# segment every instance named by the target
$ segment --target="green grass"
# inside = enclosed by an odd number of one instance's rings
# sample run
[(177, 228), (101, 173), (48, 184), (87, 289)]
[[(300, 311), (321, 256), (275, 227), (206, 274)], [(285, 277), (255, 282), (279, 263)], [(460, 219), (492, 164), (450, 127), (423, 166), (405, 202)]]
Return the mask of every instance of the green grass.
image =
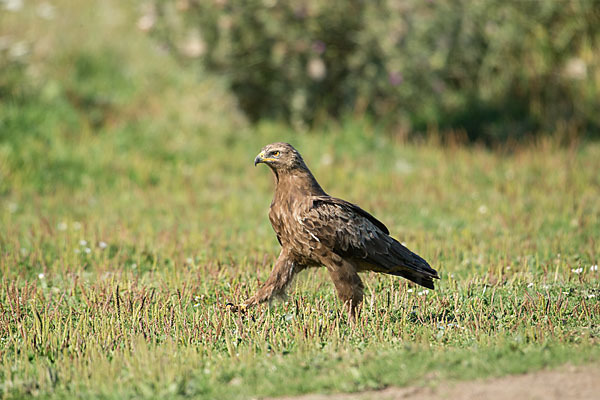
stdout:
[[(47, 397), (94, 396), (113, 398), (193, 395), (214, 398), (291, 394), (315, 391), (349, 391), (426, 382), (444, 378), (468, 379), (599, 360), (600, 311), (597, 264), (600, 208), (598, 175), (600, 146), (591, 143), (574, 150), (535, 145), (508, 156), (475, 148), (446, 149), (436, 144), (409, 145), (369, 133), (368, 127), (355, 124), (324, 133), (295, 136), (278, 126), (263, 126), (250, 134), (206, 136), (191, 134), (184, 149), (168, 149), (141, 134), (140, 141), (149, 145), (140, 151), (116, 151), (122, 131), (66, 142), (46, 150), (50, 161), (67, 147), (69, 155), (79, 154), (79, 183), (58, 178), (43, 184), (40, 175), (57, 173), (65, 164), (12, 170), (1, 213), (0, 302), (0, 390), (5, 398), (34, 394)], [(324, 270), (301, 273), (290, 293), (290, 301), (254, 309), (246, 318), (221, 308), (227, 301), (238, 302), (248, 297), (269, 274), (278, 246), (266, 217), (272, 186), (269, 169), (252, 167), (253, 157), (262, 144), (278, 138), (294, 141), (330, 193), (355, 201), (386, 221), (394, 235), (428, 259), (441, 273), (440, 289), (427, 293), (397, 278), (371, 274), (364, 277), (368, 289), (361, 318), (356, 328), (348, 324)]]
[[(243, 398), (323, 391), (354, 391), (396, 385), (421, 385), (442, 379), (469, 379), (523, 372), (570, 363), (587, 363), (600, 361), (600, 272), (591, 267), (600, 263), (600, 143), (561, 147), (551, 138), (506, 152), (441, 144), (433, 138), (414, 144), (383, 134), (369, 121), (351, 120), (299, 135), (278, 124), (263, 123), (251, 128), (236, 116), (234, 106), (214, 77), (197, 78), (190, 70), (163, 59), (152, 45), (120, 21), (105, 10), (92, 18), (108, 35), (98, 51), (98, 35), (75, 31), (81, 43), (65, 43), (53, 57), (28, 60), (48, 78), (19, 86), (18, 95), (0, 101), (0, 397), (85, 398), (153, 398), (160, 397)], [(349, 325), (324, 270), (302, 272), (291, 289), (289, 301), (255, 309), (245, 316), (228, 312), (222, 305), (246, 299), (268, 275), (279, 248), (266, 214), (274, 186), (268, 168), (251, 166), (255, 155), (264, 144), (278, 139), (294, 143), (326, 190), (331, 194), (358, 203), (387, 224), (393, 235), (430, 261), (442, 276), (438, 290), (426, 292), (398, 278), (371, 274), (363, 276), (367, 288), (362, 316), (356, 326)], [(54, 23), (57, 37), (80, 26), (62, 25), (73, 19), (66, 7)], [(16, 14), (1, 14), (0, 27), (20, 32)]]

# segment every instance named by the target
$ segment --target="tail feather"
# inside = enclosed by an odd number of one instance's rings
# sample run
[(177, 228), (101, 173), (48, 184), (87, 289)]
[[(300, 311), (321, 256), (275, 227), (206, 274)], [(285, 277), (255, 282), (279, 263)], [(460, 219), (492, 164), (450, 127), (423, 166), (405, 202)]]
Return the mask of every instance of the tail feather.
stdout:
[(421, 275), (415, 271), (405, 269), (403, 270), (385, 272), (391, 275), (400, 276), (409, 280), (421, 286), (431, 289), (435, 289), (433, 278), (431, 276)]
[(437, 271), (432, 268), (426, 260), (410, 250), (394, 239), (388, 236), (389, 240), (389, 247), (387, 253), (369, 254), (371, 261), (376, 263), (380, 269), (378, 271), (388, 274), (403, 277), (417, 284), (430, 289), (435, 289), (433, 279), (440, 279)]

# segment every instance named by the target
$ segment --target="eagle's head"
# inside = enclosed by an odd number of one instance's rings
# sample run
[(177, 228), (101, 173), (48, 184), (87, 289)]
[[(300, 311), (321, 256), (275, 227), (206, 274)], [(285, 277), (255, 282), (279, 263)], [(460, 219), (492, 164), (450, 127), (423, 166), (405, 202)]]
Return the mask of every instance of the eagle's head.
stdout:
[(274, 170), (278, 171), (299, 169), (297, 168), (306, 169), (306, 166), (299, 152), (290, 144), (281, 142), (278, 142), (266, 145), (256, 157), (254, 161), (255, 166), (260, 163), (266, 164)]

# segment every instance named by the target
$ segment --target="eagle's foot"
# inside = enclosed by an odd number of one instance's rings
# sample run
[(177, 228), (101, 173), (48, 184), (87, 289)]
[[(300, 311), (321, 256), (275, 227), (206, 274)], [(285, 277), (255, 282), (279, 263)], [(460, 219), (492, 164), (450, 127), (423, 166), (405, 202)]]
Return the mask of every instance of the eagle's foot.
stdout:
[(356, 305), (351, 302), (346, 304), (346, 308), (348, 312), (348, 321), (353, 325), (360, 317), (360, 315), (362, 308), (360, 304), (356, 304)]
[(226, 303), (225, 308), (230, 311), (232, 312), (246, 314), (248, 307), (246, 304), (242, 304), (236, 305), (232, 303), (228, 302), (230, 303)]

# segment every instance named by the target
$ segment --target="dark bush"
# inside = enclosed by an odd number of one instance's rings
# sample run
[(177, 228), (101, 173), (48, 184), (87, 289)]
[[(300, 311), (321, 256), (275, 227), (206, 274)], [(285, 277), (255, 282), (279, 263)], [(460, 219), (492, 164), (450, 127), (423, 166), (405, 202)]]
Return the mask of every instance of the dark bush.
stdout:
[(597, 93), (600, 88), (600, 1), (442, 1), (260, 0), (181, 1), (158, 1), (153, 11), (158, 18), (152, 32), (183, 58), (197, 58), (204, 68), (226, 75), (241, 106), (251, 118), (285, 119), (295, 124), (308, 123), (349, 113), (367, 114), (394, 125), (422, 131), (428, 127), (464, 129), (471, 138), (495, 140), (541, 130), (552, 131), (565, 122), (581, 128), (597, 130), (600, 126), (600, 106)]

